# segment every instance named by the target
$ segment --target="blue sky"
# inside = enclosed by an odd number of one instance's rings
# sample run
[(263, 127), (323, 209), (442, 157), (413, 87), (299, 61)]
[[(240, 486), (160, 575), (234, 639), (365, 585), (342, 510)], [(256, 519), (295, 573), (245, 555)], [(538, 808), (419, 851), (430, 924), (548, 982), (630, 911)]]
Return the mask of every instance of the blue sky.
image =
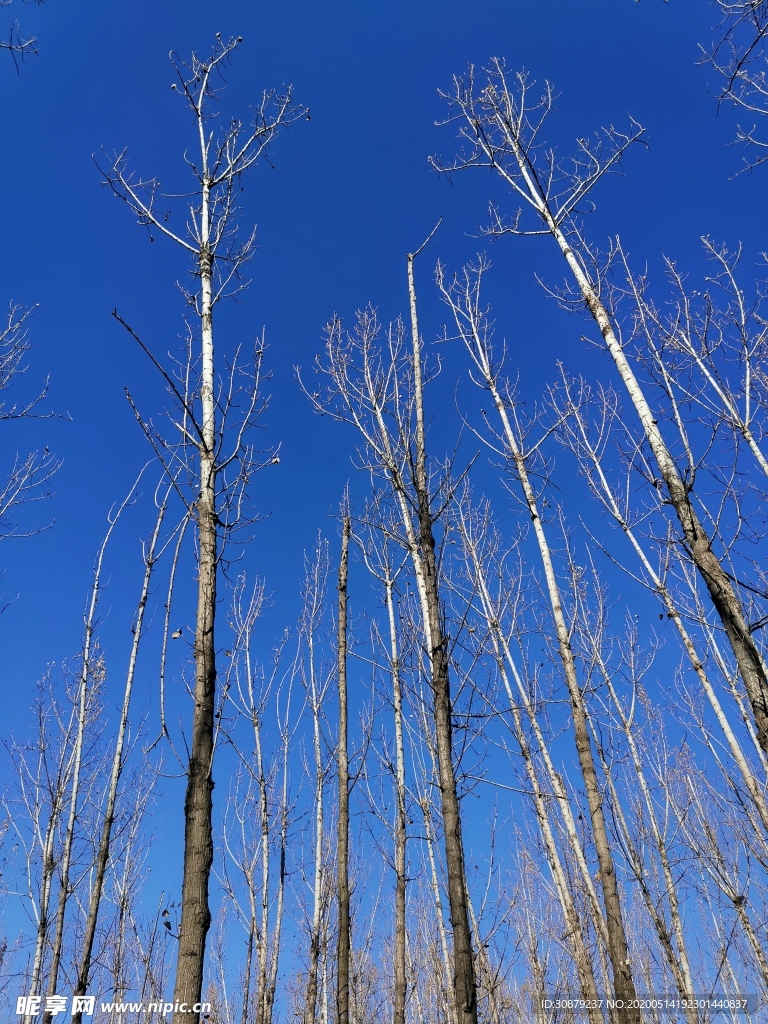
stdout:
[[(558, 87), (555, 141), (567, 152), (573, 139), (631, 115), (647, 127), (649, 146), (629, 153), (623, 172), (602, 184), (588, 232), (600, 244), (619, 233), (635, 265), (659, 272), (663, 253), (701, 274), (700, 235), (743, 246), (749, 263), (765, 244), (757, 176), (732, 177), (739, 166), (732, 111), (717, 109), (706, 67), (697, 67), (698, 44), (708, 39), (713, 11), (699, 0), (596, 0), (523, 3), (516, 0), (352, 2), (276, 4), (182, 0), (122, 3), (50, 0), (42, 7), (19, 8), (21, 24), (39, 36), (40, 53), (15, 74), (10, 60), (0, 65), (4, 146), (0, 185), (4, 199), (2, 301), (40, 305), (30, 325), (34, 349), (22, 391), (51, 376), (50, 407), (72, 418), (16, 424), (6, 430), (5, 454), (47, 443), (63, 461), (51, 502), (33, 510), (41, 523), (55, 517), (53, 528), (32, 539), (0, 545), (5, 594), (19, 597), (0, 617), (4, 654), (0, 668), (6, 732), (25, 733), (36, 680), (45, 667), (77, 652), (91, 568), (109, 507), (124, 495), (149, 453), (123, 394), (126, 386), (147, 415), (165, 406), (162, 388), (143, 355), (109, 315), (116, 307), (158, 353), (176, 347), (184, 303), (174, 283), (189, 272), (183, 255), (161, 239), (152, 243), (101, 182), (91, 154), (128, 148), (131, 165), (177, 192), (188, 185), (182, 152), (193, 140), (186, 112), (173, 92), (168, 52), (206, 51), (217, 32), (244, 36), (244, 46), (228, 77), (223, 109), (242, 113), (262, 89), (290, 84), (312, 114), (277, 141), (273, 169), (261, 165), (246, 182), (243, 222), (259, 224), (260, 249), (252, 265), (253, 284), (239, 304), (220, 308), (216, 329), (220, 351), (266, 331), (272, 394), (263, 441), (281, 447), (281, 464), (262, 474), (258, 504), (264, 516), (243, 563), (264, 578), (273, 597), (263, 630), (265, 649), (297, 615), (304, 553), (333, 512), (352, 469), (352, 436), (314, 415), (295, 382), (294, 366), (309, 368), (321, 345), (323, 326), (336, 311), (348, 319), (370, 300), (385, 321), (406, 311), (405, 253), (418, 245), (442, 215), (443, 227), (418, 267), (423, 333), (430, 342), (446, 319), (430, 279), (437, 257), (454, 270), (486, 244), (475, 237), (498, 186), (478, 172), (449, 182), (429, 169), (428, 155), (454, 153), (454, 130), (434, 125), (446, 112), (437, 92), (467, 67), (497, 55)], [(509, 347), (509, 367), (530, 402), (537, 400), (561, 358), (573, 372), (599, 370), (603, 358), (578, 342), (585, 323), (562, 312), (540, 289), (533, 272), (556, 285), (564, 274), (546, 238), (494, 244), (488, 294)], [(118, 684), (130, 641), (129, 623), (141, 580), (140, 539), (148, 535), (149, 514), (146, 501), (129, 514), (110, 553), (102, 639)], [(457, 378), (467, 379), (460, 354), (444, 349), (445, 376), (435, 392), (434, 422), (457, 428), (452, 401)], [(497, 487), (483, 455), (478, 466), (479, 486)], [(151, 692), (153, 664), (147, 661), (141, 685)]]
[[(441, 214), (445, 219), (436, 244), (419, 266), (425, 335), (435, 335), (445, 317), (429, 282), (434, 258), (456, 268), (484, 243), (473, 238), (496, 184), (476, 173), (449, 183), (429, 170), (429, 153), (453, 153), (452, 129), (433, 126), (445, 110), (436, 92), (471, 61), (481, 64), (495, 54), (554, 82), (560, 95), (555, 126), (561, 144), (630, 113), (648, 128), (650, 148), (630, 153), (623, 175), (604, 183), (588, 228), (596, 241), (620, 232), (636, 265), (658, 266), (662, 251), (700, 270), (699, 235), (745, 244), (748, 257), (760, 247), (761, 221), (755, 214), (756, 178), (747, 175), (728, 181), (739, 163), (730, 111), (717, 112), (706, 68), (696, 68), (698, 42), (707, 40), (712, 13), (706, 3), (611, 0), (540, 5), (479, 1), (470, 8), (453, 2), (269, 5), (261, 3), (62, 4), (52, 0), (41, 7), (20, 7), (21, 25), (39, 36), (41, 53), (15, 74), (9, 60), (2, 71), (5, 156), (0, 172), (5, 202), (3, 300), (40, 305), (32, 323), (33, 350), (25, 388), (51, 374), (51, 408), (71, 413), (72, 423), (44, 421), (9, 431), (18, 447), (46, 442), (64, 461), (52, 502), (34, 511), (56, 520), (54, 528), (33, 541), (3, 545), (6, 595), (20, 595), (0, 624), (15, 640), (1, 670), (23, 717), (27, 687), (47, 663), (75, 650), (88, 576), (107, 510), (124, 492), (148, 453), (122, 392), (125, 385), (149, 413), (162, 407), (162, 391), (140, 353), (109, 316), (115, 307), (160, 351), (175, 345), (183, 303), (173, 283), (188, 272), (182, 255), (161, 241), (150, 244), (122, 205), (102, 186), (91, 154), (127, 146), (133, 167), (181, 190), (186, 183), (182, 154), (190, 139), (188, 118), (170, 87), (169, 50), (206, 49), (215, 32), (243, 34), (245, 44), (231, 73), (225, 102), (241, 113), (262, 88), (290, 83), (313, 115), (278, 141), (274, 170), (261, 166), (247, 183), (244, 220), (259, 224), (260, 249), (252, 266), (253, 285), (240, 305), (221, 310), (218, 344), (251, 337), (266, 326), (273, 383), (265, 440), (282, 445), (282, 465), (262, 477), (262, 511), (272, 513), (248, 558), (274, 589), (283, 575), (280, 600), (294, 601), (304, 551), (351, 471), (343, 433), (314, 416), (297, 391), (292, 367), (311, 364), (328, 317), (374, 302), (385, 320), (404, 310), (404, 253), (418, 244)], [(536, 398), (560, 356), (577, 369), (585, 351), (574, 342), (582, 328), (540, 293), (532, 266), (555, 283), (563, 276), (545, 240), (493, 245), (489, 291), (526, 393)], [(122, 532), (124, 549), (112, 557), (138, 587), (137, 525)], [(121, 606), (122, 592), (108, 598)]]

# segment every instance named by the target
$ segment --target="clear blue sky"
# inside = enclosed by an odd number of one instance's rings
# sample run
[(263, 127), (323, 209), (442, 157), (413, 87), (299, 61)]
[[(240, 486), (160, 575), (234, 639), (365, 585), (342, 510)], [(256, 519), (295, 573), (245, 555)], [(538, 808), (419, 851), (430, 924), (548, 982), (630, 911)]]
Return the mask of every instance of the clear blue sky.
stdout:
[[(24, 714), (28, 686), (46, 664), (76, 650), (90, 567), (108, 506), (120, 497), (148, 453), (122, 393), (126, 384), (147, 413), (160, 409), (162, 393), (142, 355), (109, 317), (114, 306), (160, 351), (174, 345), (183, 304), (173, 282), (188, 272), (182, 256), (160, 240), (153, 245), (101, 183), (91, 153), (127, 146), (137, 171), (158, 175), (170, 190), (186, 187), (183, 148), (190, 142), (189, 121), (171, 87), (168, 51), (206, 50), (216, 31), (245, 37), (225, 101), (241, 113), (262, 88), (290, 82), (313, 116), (278, 141), (275, 171), (261, 166), (248, 182), (245, 218), (258, 222), (261, 247), (252, 268), (254, 282), (242, 305), (221, 311), (218, 344), (253, 337), (265, 324), (274, 379), (266, 440), (282, 444), (282, 465), (263, 477), (262, 510), (274, 513), (248, 557), (274, 590), (285, 573), (280, 600), (297, 590), (302, 555), (350, 471), (343, 434), (313, 416), (294, 384), (293, 365), (310, 365), (328, 317), (374, 301), (385, 320), (404, 309), (403, 253), (416, 246), (441, 214), (446, 218), (437, 243), (420, 266), (425, 335), (435, 334), (444, 316), (429, 285), (434, 257), (455, 268), (481, 244), (469, 236), (483, 223), (491, 182), (474, 174), (449, 185), (427, 167), (428, 154), (453, 152), (452, 131), (433, 127), (444, 111), (436, 90), (467, 65), (497, 55), (554, 81), (560, 94), (556, 124), (562, 143), (630, 113), (649, 128), (650, 150), (631, 153), (624, 174), (603, 186), (589, 232), (598, 241), (620, 232), (638, 266), (665, 253), (699, 269), (698, 237), (705, 233), (755, 252), (764, 236), (755, 177), (727, 178), (739, 166), (730, 112), (717, 113), (705, 69), (695, 67), (698, 42), (707, 39), (713, 11), (699, 0), (587, 0), (583, 3), (451, 2), (219, 3), (176, 2), (118, 4), (50, 2), (16, 11), (22, 25), (39, 36), (40, 53), (15, 74), (8, 59), (0, 68), (4, 154), (0, 174), (4, 204), (2, 300), (40, 305), (32, 325), (33, 350), (26, 387), (50, 373), (52, 407), (72, 414), (72, 423), (45, 421), (9, 431), (2, 450), (47, 442), (64, 460), (52, 502), (34, 511), (56, 518), (55, 528), (32, 541), (2, 545), (5, 593), (20, 597), (0, 618), (0, 629), (10, 638), (0, 672), (12, 695), (11, 715)], [(563, 276), (546, 243), (494, 245), (494, 273), (489, 283), (503, 333), (515, 339), (514, 354), (526, 392), (535, 398), (562, 355), (576, 370), (584, 350), (574, 342), (581, 329), (539, 292), (532, 275), (533, 263), (554, 283)], [(138, 584), (137, 525), (123, 532), (125, 559)], [(124, 595), (109, 595), (116, 609)]]
[[(294, 365), (309, 367), (321, 344), (322, 328), (334, 311), (348, 316), (371, 300), (385, 320), (405, 311), (405, 253), (417, 246), (442, 214), (445, 225), (419, 267), (423, 334), (434, 339), (445, 317), (430, 282), (435, 258), (456, 269), (483, 244), (474, 238), (495, 184), (477, 173), (449, 183), (429, 170), (429, 153), (453, 154), (453, 131), (433, 125), (445, 112), (437, 91), (468, 66), (498, 55), (557, 86), (556, 140), (568, 151), (572, 139), (630, 114), (648, 128), (650, 149), (631, 152), (623, 172), (602, 185), (588, 231), (597, 242), (619, 233), (636, 265), (659, 269), (662, 252), (701, 272), (700, 235), (744, 246), (751, 260), (766, 242), (757, 176), (730, 177), (739, 166), (732, 112), (717, 112), (706, 69), (697, 67), (698, 43), (708, 39), (713, 12), (702, 0), (601, 0), (529, 2), (518, 0), (441, 0), (272, 4), (253, 2), (50, 0), (41, 8), (20, 6), (17, 17), (39, 37), (40, 53), (15, 74), (10, 60), (1, 63), (3, 158), (0, 171), (4, 207), (1, 302), (40, 303), (31, 326), (33, 346), (25, 389), (51, 374), (51, 408), (71, 414), (72, 422), (45, 420), (7, 428), (3, 454), (47, 443), (64, 461), (51, 502), (32, 511), (55, 527), (34, 539), (0, 545), (6, 596), (20, 596), (0, 617), (5, 729), (24, 735), (35, 682), (46, 665), (77, 652), (91, 567), (109, 506), (121, 499), (149, 453), (122, 392), (126, 385), (147, 415), (164, 407), (163, 389), (141, 353), (109, 315), (115, 306), (158, 352), (175, 347), (184, 303), (173, 283), (189, 272), (182, 254), (160, 239), (153, 244), (101, 182), (91, 154), (128, 147), (132, 166), (178, 192), (188, 185), (182, 151), (193, 142), (186, 112), (173, 92), (168, 52), (206, 51), (216, 33), (243, 35), (245, 43), (230, 76), (223, 109), (242, 112), (263, 88), (290, 83), (313, 116), (277, 141), (274, 171), (262, 165), (247, 181), (244, 220), (258, 222), (261, 247), (252, 266), (253, 284), (240, 305), (220, 310), (216, 342), (222, 352), (266, 328), (273, 383), (264, 443), (281, 445), (281, 464), (262, 475), (259, 505), (266, 518), (245, 557), (274, 594), (265, 641), (296, 617), (303, 555), (335, 506), (351, 469), (351, 436), (313, 414), (294, 381)], [(578, 340), (585, 325), (557, 309), (534, 280), (534, 269), (553, 285), (564, 277), (547, 241), (496, 244), (489, 292), (524, 393), (535, 401), (562, 358), (573, 372), (599, 364)], [(110, 555), (103, 638), (119, 686), (140, 579), (139, 539), (149, 532), (144, 506), (126, 522)], [(461, 362), (449, 352), (441, 400), (450, 405)], [(155, 664), (147, 663), (142, 684), (149, 689)]]

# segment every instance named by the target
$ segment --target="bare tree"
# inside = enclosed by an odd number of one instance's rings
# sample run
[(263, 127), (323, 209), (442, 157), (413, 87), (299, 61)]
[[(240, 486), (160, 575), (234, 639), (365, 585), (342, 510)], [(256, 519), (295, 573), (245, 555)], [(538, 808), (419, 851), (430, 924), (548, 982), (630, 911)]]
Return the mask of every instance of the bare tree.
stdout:
[[(714, 45), (704, 51), (705, 59), (719, 75), (722, 83), (719, 101), (731, 101), (738, 110), (760, 117), (768, 115), (768, 78), (766, 74), (766, 46), (768, 42), (768, 3), (764, 0), (715, 0), (715, 6), (721, 16)], [(768, 141), (760, 137), (755, 123), (752, 127), (737, 127), (737, 141), (743, 143), (746, 153), (742, 170), (753, 169), (768, 160)]]
[(282, 750), (278, 855), (279, 861), (277, 898), (276, 903), (274, 934), (271, 957), (268, 966), (264, 1024), (272, 1024), (272, 1018), (276, 996), (279, 960), (284, 913), (287, 870), (288, 831), (290, 818), (289, 789), (289, 756), (292, 733), (291, 716), (291, 701), (293, 676), (291, 675), (287, 687), (284, 706), (281, 712), (281, 694), (276, 701), (276, 715)]
[(401, 683), (399, 653), (393, 601), (393, 578), (388, 574), (385, 580), (387, 613), (390, 633), (390, 652), (393, 683), (393, 699), (395, 719), (397, 809), (395, 864), (396, 876), (395, 943), (393, 1024), (405, 1024), (407, 992), (406, 947), (406, 844), (407, 840), (405, 769), (403, 729), (403, 695)]
[(414, 402), (415, 410), (415, 442), (413, 482), (416, 500), (421, 553), (421, 598), (424, 608), (424, 629), (431, 663), (435, 726), (450, 908), (453, 933), (454, 983), (457, 1024), (475, 1024), (477, 1017), (476, 985), (468, 909), (462, 830), (453, 759), (452, 732), (452, 708), (449, 674), (449, 654), (440, 597), (434, 530), (436, 516), (428, 483), (425, 444), (425, 425), (422, 374), (422, 343), (417, 316), (414, 261), (423, 247), (415, 253), (408, 254), (407, 261), (411, 323)]
[(553, 238), (573, 277), (578, 303), (585, 305), (593, 318), (637, 414), (660, 477), (682, 533), (681, 543), (700, 575), (727, 636), (751, 705), (760, 746), (768, 752), (768, 676), (765, 663), (746, 618), (739, 591), (714, 549), (712, 537), (699, 514), (691, 492), (692, 480), (680, 469), (659, 425), (659, 414), (654, 411), (624, 349), (615, 317), (601, 295), (605, 274), (584, 242), (575, 219), (577, 212), (599, 181), (617, 165), (628, 148), (643, 137), (643, 129), (634, 121), (626, 133), (609, 128), (596, 140), (581, 140), (571, 168), (565, 168), (552, 150), (540, 151), (543, 125), (552, 106), (553, 92), (548, 83), (538, 104), (528, 102), (530, 83), (523, 72), (511, 79), (502, 60), (496, 58), (489, 67), (485, 84), (478, 89), (473, 68), (466, 81), (455, 77), (453, 92), (447, 97), (469, 150), (447, 165), (433, 158), (433, 166), (447, 172), (472, 167), (489, 167), (497, 171), (526, 209), (533, 212), (536, 227), (524, 227), (521, 210), (509, 221), (494, 206), (492, 234), (546, 234)]
[[(12, 58), (16, 71), (20, 73), (19, 61), (23, 61), (28, 55), (37, 54), (37, 39), (33, 36), (26, 36), (21, 32), (17, 21), (13, 21), (8, 29), (6, 37), (0, 37), (0, 50), (5, 50)], [(13, 0), (0, 0), (0, 7), (9, 7), (13, 5)], [(44, 0), (33, 0), (38, 6)], [(23, 0), (24, 3), (30, 0)]]
[[(217, 302), (245, 287), (240, 274), (255, 250), (255, 229), (243, 240), (237, 240), (237, 202), (242, 178), (264, 158), (277, 135), (303, 112), (292, 103), (291, 93), (265, 93), (255, 110), (252, 123), (248, 128), (235, 118), (218, 139), (212, 129), (222, 76), (243, 40), (218, 38), (209, 57), (202, 59), (194, 54), (188, 64), (170, 54), (177, 79), (173, 86), (192, 112), (199, 145), (197, 161), (188, 161), (196, 184), (196, 199), (188, 219), (186, 236), (172, 230), (165, 212), (169, 197), (162, 195), (157, 179), (139, 179), (129, 172), (124, 151), (103, 171), (106, 181), (152, 235), (161, 234), (189, 254), (200, 287), (187, 297), (199, 320), (199, 379), (194, 382), (190, 361), (180, 367), (176, 382), (132, 329), (128, 328), (163, 376), (176, 407), (171, 420), (177, 436), (169, 443), (137, 414), (148, 437), (172, 479), (186, 473), (196, 497), (185, 503), (196, 524), (198, 589), (195, 643), (195, 691), (186, 798), (182, 911), (174, 1002), (190, 1007), (201, 999), (207, 933), (211, 920), (207, 888), (213, 859), (212, 808), (216, 678), (215, 617), (218, 567), (227, 537), (247, 520), (245, 506), (248, 483), (258, 468), (277, 459), (273, 452), (264, 459), (250, 446), (246, 436), (261, 408), (259, 388), (263, 341), (257, 342), (252, 371), (241, 367), (238, 353), (231, 362), (222, 393), (218, 393), (214, 357), (213, 319)], [(199, 1017), (190, 1010), (173, 1012), (177, 1023)]]
[[(29, 536), (39, 531), (37, 526), (23, 527), (16, 519), (21, 506), (49, 497), (51, 493), (49, 484), (60, 465), (48, 448), (25, 455), (17, 453), (7, 477), (0, 485), (0, 540)], [(25, 359), (31, 347), (28, 336), (27, 322), (33, 311), (14, 304), (10, 308), (0, 331), (0, 395), (17, 386), (20, 379), (26, 372)], [(48, 393), (47, 380), (41, 390), (24, 400), (0, 400), (0, 422), (31, 418), (49, 418), (51, 414), (40, 409)]]
[[(499, 560), (488, 509), (475, 511), (465, 494), (459, 506), (458, 527), (468, 564), (468, 572), (479, 599), (479, 614), (485, 621), (492, 655), (506, 695), (514, 739), (521, 755), (542, 841), (566, 927), (565, 936), (572, 951), (582, 993), (592, 1022), (602, 1021), (592, 955), (587, 939), (587, 931), (574, 892), (577, 883), (569, 878), (567, 859), (559, 851), (551, 797), (561, 816), (577, 868), (578, 879), (588, 895), (588, 905), (601, 941), (608, 945), (607, 928), (600, 909), (578, 830), (576, 817), (561, 773), (557, 771), (537, 708), (518, 662), (514, 656), (512, 636), (519, 627), (514, 621), (508, 626), (504, 600), (498, 596), (514, 594), (515, 581), (497, 568)], [(535, 750), (544, 765), (546, 786), (534, 758)], [(499, 574), (495, 595), (489, 582), (495, 570)], [(535, 745), (528, 738), (524, 717), (528, 722)]]
[[(673, 590), (669, 562), (671, 555), (667, 547), (661, 566), (655, 566), (648, 548), (633, 521), (633, 512), (618, 488), (611, 483), (604, 464), (603, 450), (608, 436), (626, 437), (615, 395), (609, 390), (599, 389), (599, 419), (596, 427), (590, 425), (587, 414), (593, 391), (583, 382), (573, 382), (563, 373), (561, 387), (550, 396), (559, 414), (560, 436), (576, 455), (596, 495), (628, 539), (639, 561), (645, 578), (658, 596), (668, 618), (674, 625), (685, 653), (720, 726), (735, 766), (744, 788), (740, 790), (739, 801), (746, 799), (754, 805), (763, 830), (768, 830), (768, 805), (763, 791), (710, 675), (705, 654), (685, 620)], [(734, 773), (729, 770), (727, 776), (730, 785), (736, 785)]]
[(458, 1024), (477, 1024), (476, 986), (466, 890), (463, 840), (452, 736), (453, 732), (449, 644), (441, 599), (435, 530), (443, 515), (452, 486), (444, 478), (436, 489), (428, 471), (425, 443), (424, 380), (422, 343), (417, 316), (413, 263), (421, 249), (407, 257), (411, 326), (410, 352), (405, 350), (402, 324), (389, 329), (386, 355), (379, 350), (379, 326), (371, 308), (359, 314), (355, 334), (346, 335), (338, 318), (329, 327), (325, 363), (318, 362), (318, 369), (330, 378), (327, 395), (305, 389), (317, 410), (354, 425), (360, 431), (366, 446), (366, 460), (372, 471), (387, 479), (400, 520), (400, 542), (409, 554), (416, 582), (424, 641), (437, 753), (454, 958), (453, 987)]
[[(101, 834), (95, 863), (82, 950), (78, 966), (74, 996), (86, 994), (91, 968), (94, 942), (107, 869), (110, 856), (120, 780), (125, 766), (126, 744), (132, 695), (140, 644), (144, 631), (144, 620), (153, 570), (160, 553), (157, 547), (170, 493), (170, 486), (158, 502), (158, 512), (154, 529), (144, 555), (145, 572), (134, 622), (132, 626), (133, 638), (127, 671), (120, 717), (107, 790)], [(79, 1012), (73, 1015), (73, 1024), (81, 1024), (83, 1015)], [(44, 1024), (50, 1024), (50, 1020), (44, 1018)]]
[(329, 895), (325, 824), (326, 813), (325, 794), (328, 768), (322, 732), (323, 720), (323, 706), (329, 691), (332, 675), (324, 673), (319, 649), (324, 616), (329, 563), (327, 542), (319, 537), (314, 559), (307, 561), (303, 611), (300, 630), (306, 653), (303, 674), (307, 704), (312, 720), (312, 764), (306, 768), (313, 782), (312, 848), (312, 907), (309, 928), (309, 952), (303, 1008), (303, 1024), (316, 1024), (319, 1004), (321, 1024), (327, 1024), (326, 994), (324, 987), (325, 955)]
[(351, 531), (351, 516), (345, 512), (342, 527), (342, 543), (338, 575), (337, 667), (339, 716), (338, 723), (338, 745), (337, 758), (338, 792), (337, 893), (338, 907), (336, 1024), (350, 1024), (350, 970), (351, 948), (349, 863), (349, 798), (350, 794), (347, 665), (348, 632), (347, 617), (348, 554)]
[[(289, 831), (295, 806), (290, 797), (289, 768), (292, 745), (299, 724), (291, 716), (293, 686), (300, 669), (304, 639), (302, 631), (295, 655), (286, 666), (285, 654), (293, 634), (287, 629), (273, 651), (272, 664), (268, 670), (257, 661), (255, 632), (265, 600), (264, 581), (258, 580), (249, 589), (243, 572), (233, 587), (231, 624), (234, 640), (222, 689), (236, 712), (221, 728), (238, 759), (238, 770), (230, 791), (222, 829), (222, 866), (217, 875), (238, 921), (247, 934), (246, 951), (240, 984), (230, 999), (233, 1007), (239, 1002), (240, 1024), (271, 1024), (274, 1012), (285, 914)], [(240, 721), (245, 725), (245, 739), (237, 733)], [(219, 966), (224, 972), (226, 955)]]
[[(386, 631), (373, 624), (373, 639), (383, 652), (385, 671), (391, 678), (391, 704), (394, 728), (394, 753), (386, 742), (379, 753), (382, 766), (394, 783), (396, 812), (393, 829), (395, 886), (393, 989), (393, 1024), (405, 1024), (409, 984), (407, 960), (407, 926), (406, 901), (408, 881), (406, 866), (408, 798), (405, 753), (405, 708), (406, 696), (401, 629), (399, 622), (397, 595), (398, 578), (408, 561), (408, 555), (399, 551), (399, 565), (395, 566), (393, 556), (398, 550), (389, 539), (389, 530), (380, 530), (381, 523), (386, 516), (377, 495), (364, 516), (369, 528), (364, 544), (358, 537), (358, 542), (366, 568), (383, 590), (386, 613)], [(386, 814), (377, 815), (390, 827), (390, 820)]]
[(81, 807), (81, 775), (90, 714), (94, 676), (95, 635), (97, 626), (97, 609), (102, 587), (101, 577), (107, 545), (123, 511), (134, 498), (135, 491), (141, 477), (141, 472), (128, 495), (120, 506), (107, 517), (109, 524), (96, 559), (90, 596), (84, 618), (84, 634), (80, 662), (80, 675), (77, 689), (76, 708), (77, 726), (73, 741), (71, 782), (68, 798), (67, 819), (61, 855), (59, 894), (52, 941), (51, 961), (48, 976), (47, 996), (56, 995), (63, 950), (64, 931), (67, 908), (72, 892), (70, 877), (75, 841), (75, 832)]
[[(483, 268), (482, 263), (476, 268), (467, 269), (450, 284), (445, 282), (442, 270), (438, 268), (438, 281), (444, 298), (452, 311), (457, 329), (471, 358), (481, 386), (490, 393), (501, 424), (500, 438), (531, 518), (544, 573), (552, 618), (555, 627), (559, 654), (571, 704), (574, 738), (591, 817), (592, 835), (597, 853), (604, 904), (608, 944), (616, 996), (628, 1007), (636, 1007), (636, 996), (617, 875), (606, 823), (603, 797), (595, 762), (583, 692), (579, 681), (571, 639), (572, 629), (567, 620), (549, 542), (539, 509), (539, 501), (531, 479), (530, 466), (539, 444), (528, 446), (516, 416), (508, 385), (499, 379), (491, 347), (492, 329), (480, 297), (480, 284)], [(628, 1009), (623, 1019), (639, 1024), (640, 1017), (638, 1009)]]
[(77, 730), (77, 714), (71, 713), (67, 716), (65, 708), (57, 698), (50, 671), (38, 685), (38, 695), (34, 706), (37, 734), (34, 743), (22, 744), (12, 740), (8, 743), (9, 754), (18, 779), (18, 796), (11, 804), (7, 796), (2, 802), (24, 857), (24, 890), (20, 893), (29, 905), (35, 928), (35, 939), (32, 960), (27, 973), (28, 992), (33, 995), (40, 995), (51, 922), (51, 898), (60, 846), (59, 835), (72, 775), (74, 742)]
[(384, 586), (389, 635), (390, 670), (392, 675), (393, 702), (395, 733), (395, 768), (397, 811), (395, 830), (395, 857), (396, 891), (394, 928), (395, 940), (393, 1024), (405, 1024), (407, 992), (406, 945), (406, 846), (407, 838), (405, 765), (403, 721), (403, 691), (397, 627), (394, 602), (394, 577), (388, 562), (385, 566)]

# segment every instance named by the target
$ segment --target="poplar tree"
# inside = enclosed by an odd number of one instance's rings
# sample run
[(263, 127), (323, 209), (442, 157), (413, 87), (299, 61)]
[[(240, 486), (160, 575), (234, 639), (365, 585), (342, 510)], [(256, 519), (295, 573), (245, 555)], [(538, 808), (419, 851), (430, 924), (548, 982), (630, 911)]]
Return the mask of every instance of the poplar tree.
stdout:
[(135, 331), (116, 314), (162, 374), (175, 407), (171, 420), (177, 435), (168, 441), (135, 409), (147, 437), (172, 479), (182, 470), (193, 482), (193, 497), (182, 496), (195, 523), (197, 535), (197, 605), (194, 649), (195, 669), (194, 703), (184, 809), (184, 853), (181, 916), (174, 1002), (188, 1009), (173, 1011), (176, 1024), (199, 1018), (190, 1008), (201, 1000), (207, 934), (211, 923), (208, 889), (213, 857), (212, 805), (216, 686), (215, 624), (218, 570), (225, 542), (233, 529), (244, 525), (249, 480), (260, 467), (277, 458), (265, 457), (250, 446), (246, 435), (262, 408), (259, 392), (264, 341), (258, 340), (249, 369), (244, 366), (238, 349), (218, 387), (214, 348), (214, 312), (219, 300), (243, 290), (242, 271), (255, 252), (256, 229), (242, 239), (237, 233), (238, 200), (243, 176), (265, 157), (278, 133), (303, 113), (292, 101), (291, 90), (264, 92), (248, 126), (234, 117), (220, 135), (213, 128), (223, 77), (242, 41), (240, 37), (225, 41), (219, 35), (209, 56), (184, 62), (173, 52), (170, 57), (177, 79), (172, 85), (192, 114), (198, 148), (197, 157), (187, 159), (195, 183), (189, 208), (185, 209), (186, 233), (176, 233), (167, 210), (177, 196), (164, 195), (157, 179), (141, 179), (129, 171), (125, 151), (117, 155), (103, 176), (116, 195), (125, 202), (151, 236), (165, 236), (188, 255), (199, 286), (186, 296), (198, 319), (197, 331), (190, 329), (188, 362), (176, 376), (166, 370)]

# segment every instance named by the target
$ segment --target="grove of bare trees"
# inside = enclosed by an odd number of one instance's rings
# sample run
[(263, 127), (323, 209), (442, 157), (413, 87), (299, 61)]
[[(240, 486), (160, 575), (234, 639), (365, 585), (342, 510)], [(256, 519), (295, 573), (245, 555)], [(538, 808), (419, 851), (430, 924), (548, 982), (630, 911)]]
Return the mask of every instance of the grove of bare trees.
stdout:
[[(622, 110), (581, 138), (562, 121), (557, 86), (495, 55), (438, 83), (439, 113), (421, 153), (445, 204), (438, 223), (415, 220), (390, 271), (401, 305), (375, 292), (338, 311), (332, 294), (312, 344), (289, 356), (294, 378), (269, 401), (274, 358), (257, 306), (277, 274), (251, 220), (274, 196), (268, 183), (301, 148), (314, 99), (286, 85), (242, 97), (231, 83), (248, 50), (241, 37), (216, 33), (210, 49), (171, 55), (173, 108), (186, 134), (183, 152), (157, 155), (158, 175), (111, 138), (96, 155), (93, 181), (142, 227), (141, 244), (175, 276), (183, 308), (175, 338), (139, 293), (104, 317), (104, 331), (151, 385), (123, 389), (143, 460), (123, 493), (111, 493), (86, 592), (64, 600), (84, 609), (70, 653), (25, 687), (25, 721), (3, 729), (1, 986), (4, 1020), (198, 1024), (657, 1024), (760, 1023), (768, 1013), (768, 567), (768, 318), (764, 272), (738, 240), (703, 235), (690, 269), (662, 251), (641, 264), (623, 237), (627, 210), (611, 203), (618, 173), (628, 193), (650, 130)], [(734, 126), (731, 170), (759, 219), (768, 148), (768, 2), (716, 0), (698, 52), (698, 85)], [(13, 302), (0, 330), (0, 428), (66, 429), (67, 408), (50, 399), (48, 382), (26, 385), (31, 310)], [(54, 532), (22, 506), (51, 494), (62, 468), (50, 442), (27, 455), (6, 453), (0, 490), (0, 539), (32, 547)], [(302, 408), (326, 446), (288, 491), (277, 486)], [(340, 466), (344, 483), (305, 546), (294, 540), (312, 507), (305, 480)], [(293, 231), (288, 247), (291, 303), (309, 301), (302, 239)], [(552, 330), (563, 340), (542, 387), (532, 388), (524, 353), (553, 350)], [(15, 27), (0, 44), (18, 64), (36, 46)], [(485, 219), (456, 224), (450, 206), (461, 189)], [(523, 317), (518, 304), (534, 288), (550, 314)], [(353, 128), (325, 123), (340, 161)]]

